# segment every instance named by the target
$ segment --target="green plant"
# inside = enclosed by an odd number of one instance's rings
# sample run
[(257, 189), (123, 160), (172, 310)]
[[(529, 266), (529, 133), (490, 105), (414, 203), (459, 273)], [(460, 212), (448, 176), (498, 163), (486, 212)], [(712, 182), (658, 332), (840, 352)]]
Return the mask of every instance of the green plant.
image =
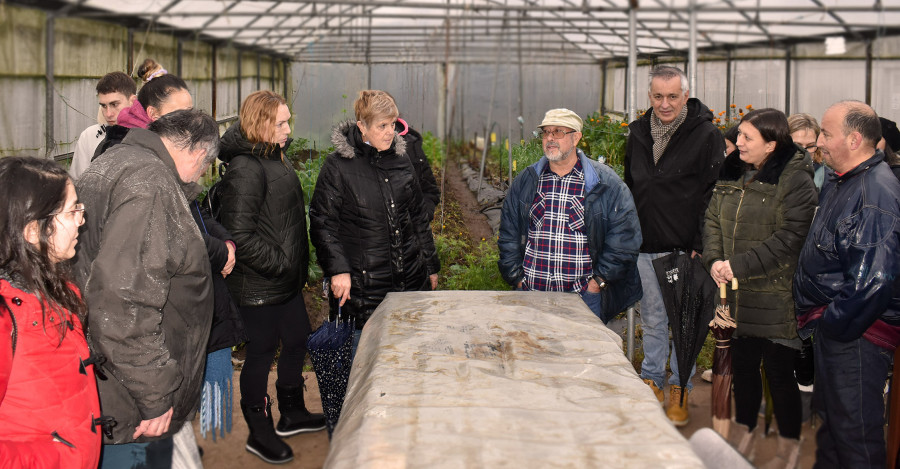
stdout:
[(483, 241), (473, 248), (466, 240), (442, 235), (435, 238), (435, 243), (442, 263), (441, 288), (451, 290), (510, 290), (509, 285), (501, 278), (497, 265), (499, 256), (496, 244), (492, 241)]
[[(307, 226), (310, 226), (309, 211), (309, 206), (310, 202), (320, 170), (325, 160), (324, 156), (296, 162), (295, 167), (300, 168), (294, 171), (300, 181), (303, 191)], [(322, 277), (323, 273), (317, 261), (316, 250), (309, 239), (309, 263), (308, 274), (309, 282), (312, 283), (319, 281)]]
[(445, 148), (442, 142), (429, 131), (424, 133), (422, 146), (429, 163), (433, 167), (442, 167), (445, 154)]
[(301, 137), (296, 137), (292, 142), (284, 151), (284, 155), (291, 163), (295, 164), (309, 157), (308, 150), (309, 140)]

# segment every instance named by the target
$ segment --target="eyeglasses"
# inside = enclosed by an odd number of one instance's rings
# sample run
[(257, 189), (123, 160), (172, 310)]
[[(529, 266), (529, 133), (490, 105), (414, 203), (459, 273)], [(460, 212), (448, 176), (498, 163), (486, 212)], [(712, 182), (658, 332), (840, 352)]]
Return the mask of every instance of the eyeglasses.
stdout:
[(818, 148), (817, 144), (813, 143), (806, 145), (803, 147), (807, 152), (812, 153), (816, 152)]
[(551, 136), (556, 139), (562, 139), (565, 135), (577, 132), (576, 130), (567, 131), (561, 130), (563, 129), (558, 129), (551, 131), (543, 129), (538, 129), (540, 130), (535, 131), (535, 135), (541, 138), (547, 138)]
[(65, 211), (54, 212), (48, 215), (48, 219), (50, 217), (66, 214), (73, 214), (83, 219), (85, 214), (85, 206), (82, 202), (74, 205), (74, 209)]

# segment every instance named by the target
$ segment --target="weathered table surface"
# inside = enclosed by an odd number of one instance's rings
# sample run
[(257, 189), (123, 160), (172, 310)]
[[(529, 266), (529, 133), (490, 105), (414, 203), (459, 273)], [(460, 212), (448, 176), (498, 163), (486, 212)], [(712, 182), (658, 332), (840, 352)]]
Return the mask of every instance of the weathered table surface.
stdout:
[(386, 468), (603, 467), (703, 467), (685, 439), (671, 425), (649, 388), (640, 379), (623, 354), (620, 337), (594, 316), (575, 293), (441, 291), (390, 293), (366, 325), (353, 368), (342, 413), (325, 466), (331, 468), (382, 467)]

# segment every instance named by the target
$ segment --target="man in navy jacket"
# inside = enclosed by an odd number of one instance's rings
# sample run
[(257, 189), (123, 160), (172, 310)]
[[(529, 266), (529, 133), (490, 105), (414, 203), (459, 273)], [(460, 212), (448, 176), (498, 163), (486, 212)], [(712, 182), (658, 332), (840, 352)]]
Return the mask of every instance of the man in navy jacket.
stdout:
[(884, 411), (883, 390), (894, 350), (900, 342), (900, 255), (900, 183), (884, 160), (884, 154), (874, 147), (881, 138), (880, 120), (870, 107), (858, 101), (844, 101), (831, 106), (824, 114), (818, 143), (826, 163), (835, 171), (820, 193), (820, 205), (801, 253), (793, 287), (800, 337), (813, 336), (815, 356), (815, 405), (822, 422), (817, 434), (817, 467), (883, 467), (886, 460), (884, 434)]

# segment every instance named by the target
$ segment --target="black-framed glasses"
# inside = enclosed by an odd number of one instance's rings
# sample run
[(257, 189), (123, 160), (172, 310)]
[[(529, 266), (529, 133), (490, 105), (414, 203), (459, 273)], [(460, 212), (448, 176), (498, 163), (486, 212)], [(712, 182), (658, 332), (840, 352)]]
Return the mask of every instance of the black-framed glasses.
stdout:
[(66, 214), (73, 214), (82, 218), (84, 217), (85, 213), (85, 206), (82, 202), (74, 205), (73, 209), (69, 210), (54, 212), (48, 215), (48, 219), (50, 217)]
[(577, 132), (576, 130), (565, 131), (561, 129), (557, 129), (552, 131), (544, 129), (540, 129), (534, 132), (537, 137), (544, 138), (551, 136), (556, 139), (562, 139), (565, 135)]
[(812, 153), (816, 152), (818, 148), (818, 147), (816, 143), (812, 143), (804, 146), (803, 147), (807, 152)]

